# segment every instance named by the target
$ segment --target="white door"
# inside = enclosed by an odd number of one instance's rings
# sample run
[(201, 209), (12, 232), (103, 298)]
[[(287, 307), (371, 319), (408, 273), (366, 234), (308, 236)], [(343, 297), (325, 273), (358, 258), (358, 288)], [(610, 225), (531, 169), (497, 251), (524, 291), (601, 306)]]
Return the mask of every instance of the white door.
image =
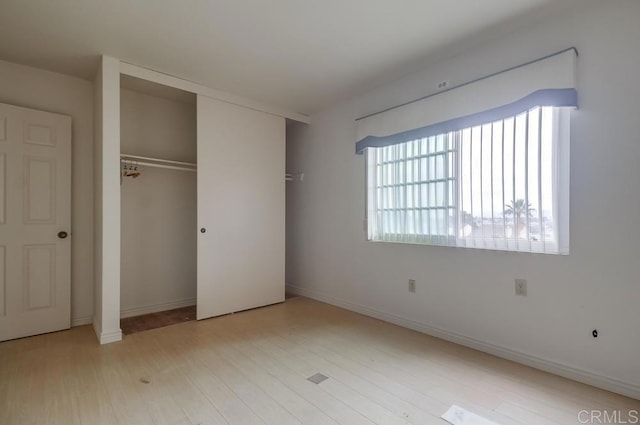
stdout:
[(70, 328), (70, 245), (71, 147), (71, 117), (3, 104), (0, 104), (0, 341)]
[(198, 232), (197, 318), (201, 319), (284, 301), (285, 284), (285, 122), (283, 118), (198, 95), (197, 113), (198, 181)]

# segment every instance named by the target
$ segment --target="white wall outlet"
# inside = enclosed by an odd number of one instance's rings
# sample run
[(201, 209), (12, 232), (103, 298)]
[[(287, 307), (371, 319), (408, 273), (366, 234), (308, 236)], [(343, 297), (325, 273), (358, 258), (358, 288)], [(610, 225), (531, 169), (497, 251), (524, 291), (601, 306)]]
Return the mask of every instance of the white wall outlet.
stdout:
[(515, 292), (517, 296), (527, 296), (527, 280), (525, 279), (515, 279)]
[(415, 293), (416, 291), (416, 283), (415, 279), (409, 279), (408, 282), (408, 288), (409, 292)]
[(437, 84), (437, 88), (438, 90), (442, 90), (448, 88), (450, 84), (451, 83), (447, 80), (443, 81), (442, 81)]

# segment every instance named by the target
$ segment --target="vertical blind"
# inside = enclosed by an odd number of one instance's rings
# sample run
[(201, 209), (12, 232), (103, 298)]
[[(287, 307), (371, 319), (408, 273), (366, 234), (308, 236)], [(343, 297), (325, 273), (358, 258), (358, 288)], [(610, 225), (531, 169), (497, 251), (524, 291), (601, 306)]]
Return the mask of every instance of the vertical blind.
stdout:
[[(493, 84), (501, 99), (506, 99), (503, 83), (512, 84), (518, 78), (524, 78), (527, 84), (515, 93), (534, 90), (520, 99), (461, 117), (434, 123), (430, 115), (422, 118), (423, 127), (403, 129), (395, 118), (410, 110), (410, 116), (417, 117), (419, 111), (436, 110), (439, 95), (364, 119), (358, 123), (358, 129), (388, 128), (391, 122), (397, 133), (366, 136), (357, 143), (357, 152), (366, 151), (367, 171), (367, 227), (369, 240), (468, 247), (490, 249), (567, 254), (569, 247), (568, 221), (569, 213), (569, 107), (577, 107), (577, 93), (573, 85), (573, 51), (568, 51), (535, 63), (532, 69), (516, 69), (517, 76), (500, 74), (482, 82), (482, 89), (472, 87), (475, 83), (458, 89), (468, 93), (483, 91)], [(452, 99), (462, 97), (456, 94), (447, 96), (444, 109), (453, 105)], [(525, 76), (535, 77), (541, 69), (544, 77), (535, 82)], [(494, 105), (495, 101), (492, 96), (484, 105)], [(551, 82), (553, 76), (559, 76), (555, 83)]]
[(568, 170), (559, 166), (568, 156), (567, 133), (568, 111), (553, 107), (537, 107), (514, 116), (486, 124), (379, 148), (367, 148), (367, 213), (369, 240), (547, 253), (568, 253), (568, 226), (562, 225), (561, 216), (568, 214), (568, 197), (559, 197), (562, 182), (568, 181)]

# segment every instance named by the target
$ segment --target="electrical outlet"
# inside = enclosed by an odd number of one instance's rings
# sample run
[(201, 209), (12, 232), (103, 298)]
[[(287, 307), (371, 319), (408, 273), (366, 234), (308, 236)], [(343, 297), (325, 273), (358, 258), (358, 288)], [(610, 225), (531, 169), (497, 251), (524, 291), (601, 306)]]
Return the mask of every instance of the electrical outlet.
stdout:
[(438, 90), (442, 90), (448, 88), (450, 84), (451, 83), (447, 80), (443, 81), (442, 81), (437, 84), (437, 88)]
[(517, 296), (527, 296), (527, 280), (525, 279), (515, 279), (515, 292)]
[(409, 279), (408, 282), (408, 288), (409, 292), (415, 293), (416, 291), (416, 283), (415, 279)]

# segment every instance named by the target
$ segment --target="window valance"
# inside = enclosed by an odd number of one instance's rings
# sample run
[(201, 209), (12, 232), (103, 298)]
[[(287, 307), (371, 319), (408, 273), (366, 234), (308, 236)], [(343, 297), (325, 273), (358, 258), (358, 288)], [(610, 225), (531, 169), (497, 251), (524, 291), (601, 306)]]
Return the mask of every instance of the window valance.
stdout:
[(383, 147), (483, 124), (517, 115), (537, 106), (576, 107), (578, 106), (575, 78), (575, 72), (577, 49), (572, 48), (487, 76), (385, 111), (356, 120), (357, 136), (356, 153), (362, 153), (367, 147)]

